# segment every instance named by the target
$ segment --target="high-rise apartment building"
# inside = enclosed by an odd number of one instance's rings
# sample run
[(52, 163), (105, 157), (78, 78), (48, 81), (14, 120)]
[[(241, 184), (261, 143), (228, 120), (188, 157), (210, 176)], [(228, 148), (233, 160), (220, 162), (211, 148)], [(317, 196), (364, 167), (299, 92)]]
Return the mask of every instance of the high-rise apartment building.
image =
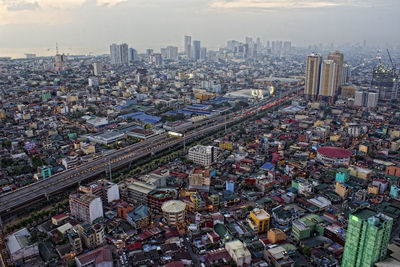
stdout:
[(184, 36), (184, 52), (186, 56), (188, 59), (191, 58), (192, 51), (191, 42), (191, 36)]
[(91, 224), (96, 219), (103, 216), (103, 207), (102, 203), (101, 198), (92, 194), (88, 194), (77, 193), (69, 195), (69, 202), (71, 215), (80, 220)]
[(378, 103), (378, 92), (377, 92), (373, 90), (359, 90), (355, 92), (355, 98), (354, 105), (356, 106), (372, 108), (376, 107)]
[(351, 72), (350, 65), (346, 64), (344, 64), (343, 67), (342, 76), (342, 80), (341, 84), (342, 86), (345, 85), (349, 85), (350, 83), (351, 76)]
[(205, 61), (207, 58), (207, 49), (204, 47), (203, 46), (200, 50), (200, 59), (201, 61)]
[(346, 239), (342, 261), (342, 267), (372, 267), (377, 262), (385, 259), (386, 257), (388, 244), (392, 228), (393, 219), (381, 213), (379, 213), (367, 208), (362, 208), (357, 210), (349, 216), (348, 228), (346, 234)]
[(128, 45), (125, 43), (119, 45), (118, 44), (114, 44), (110, 45), (111, 63), (111, 64), (115, 65), (119, 65), (128, 64), (129, 59), (128, 50)]
[(292, 48), (291, 43), (291, 41), (284, 41), (283, 46), (283, 50), (285, 54), (289, 54), (290, 53)]
[(178, 47), (172, 46), (168, 46), (166, 49), (166, 58), (170, 60), (177, 60), (178, 58)]
[(66, 70), (66, 56), (63, 54), (56, 54), (55, 59), (55, 71), (62, 71)]
[(193, 42), (193, 59), (197, 61), (198, 60), (200, 59), (200, 41), (196, 40), (194, 41)]
[(101, 62), (96, 62), (94, 63), (93, 64), (93, 74), (96, 76), (100, 76), (102, 74), (102, 70), (103, 70)]
[(106, 204), (120, 199), (119, 189), (117, 184), (111, 182), (106, 180), (99, 180), (99, 181), (88, 184), (87, 186), (82, 186), (84, 185), (79, 186), (78, 191), (95, 195), (101, 198), (103, 203)]
[(320, 79), (319, 86), (319, 96), (324, 97), (328, 97), (332, 99), (335, 95), (335, 91), (336, 71), (336, 63), (332, 60), (324, 60), (321, 65)]
[(313, 98), (315, 99), (318, 94), (319, 87), (320, 73), (321, 64), (322, 60), (322, 56), (318, 54), (312, 54), (307, 57), (306, 71), (305, 90), (305, 96), (306, 94), (309, 98)]
[(129, 62), (133, 62), (137, 60), (137, 51), (133, 48), (129, 48), (128, 56), (128, 60)]
[(335, 72), (335, 76), (334, 83), (333, 88), (334, 86), (334, 91), (333, 96), (337, 96), (339, 92), (339, 89), (342, 84), (343, 66), (344, 57), (343, 56), (339, 51), (335, 51), (334, 53), (329, 53), (328, 56), (328, 60), (333, 60), (335, 64), (336, 67)]

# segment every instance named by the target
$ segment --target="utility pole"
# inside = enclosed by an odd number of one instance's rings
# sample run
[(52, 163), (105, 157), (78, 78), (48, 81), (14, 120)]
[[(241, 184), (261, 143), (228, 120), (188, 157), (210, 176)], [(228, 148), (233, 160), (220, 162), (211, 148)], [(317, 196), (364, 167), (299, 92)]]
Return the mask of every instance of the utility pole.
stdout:
[(224, 123), (225, 131), (225, 135), (227, 132), (227, 122), (226, 113), (225, 115), (225, 125)]
[(111, 182), (112, 180), (112, 176), (111, 161), (109, 157), (108, 160), (109, 165), (108, 163), (109, 169), (109, 178)]

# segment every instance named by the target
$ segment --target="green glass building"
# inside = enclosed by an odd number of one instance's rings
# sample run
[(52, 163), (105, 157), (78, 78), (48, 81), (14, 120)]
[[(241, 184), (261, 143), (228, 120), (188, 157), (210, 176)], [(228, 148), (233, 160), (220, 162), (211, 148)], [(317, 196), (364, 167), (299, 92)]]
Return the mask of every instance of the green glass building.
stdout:
[(386, 257), (388, 244), (392, 228), (393, 219), (381, 213), (378, 213), (368, 208), (360, 208), (350, 215), (349, 220), (342, 262), (342, 267), (372, 267), (376, 262), (384, 260)]

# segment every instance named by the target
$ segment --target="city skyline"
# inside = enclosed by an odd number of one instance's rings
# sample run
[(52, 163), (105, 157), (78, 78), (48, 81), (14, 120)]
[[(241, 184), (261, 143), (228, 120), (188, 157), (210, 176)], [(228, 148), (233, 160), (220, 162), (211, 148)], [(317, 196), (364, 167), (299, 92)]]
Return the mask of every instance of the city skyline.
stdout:
[[(173, 45), (183, 49), (182, 36), (189, 35), (202, 42), (202, 46), (213, 49), (224, 46), (227, 40), (243, 40), (245, 36), (260, 37), (264, 40), (291, 40), (294, 45), (301, 46), (323, 43), (327, 44), (362, 43), (365, 39), (368, 45), (375, 45), (379, 44), (383, 47), (387, 44), (398, 46), (400, 38), (392, 33), (391, 26), (400, 24), (395, 12), (400, 5), (397, 1), (389, 0), (381, 1), (377, 4), (372, 1), (316, 1), (312, 0), (295, 1), (262, 1), (242, 0), (228, 1), (224, 0), (206, 1), (193, 0), (189, 3), (179, 0), (162, 1), (120, 0), (75, 0), (63, 1), (63, 6), (59, 1), (35, 0), (4, 1), (0, 2), (0, 35), (4, 37), (0, 43), (0, 56), (22, 57), (24, 53), (35, 53), (42, 56), (55, 55), (55, 42), (60, 43), (60, 51), (71, 54), (101, 54), (108, 53), (108, 44), (125, 42), (139, 51), (143, 51), (147, 48), (158, 50), (165, 45)], [(317, 21), (319, 26), (311, 28)]]

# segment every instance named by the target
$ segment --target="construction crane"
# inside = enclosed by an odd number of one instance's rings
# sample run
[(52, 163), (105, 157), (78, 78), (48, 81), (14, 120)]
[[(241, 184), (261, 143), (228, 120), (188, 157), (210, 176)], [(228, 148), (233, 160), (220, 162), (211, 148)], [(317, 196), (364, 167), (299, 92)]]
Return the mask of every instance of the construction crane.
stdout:
[(386, 49), (389, 59), (391, 63), (393, 71), (394, 70), (396, 70), (396, 67), (392, 60), (389, 50), (390, 49)]

